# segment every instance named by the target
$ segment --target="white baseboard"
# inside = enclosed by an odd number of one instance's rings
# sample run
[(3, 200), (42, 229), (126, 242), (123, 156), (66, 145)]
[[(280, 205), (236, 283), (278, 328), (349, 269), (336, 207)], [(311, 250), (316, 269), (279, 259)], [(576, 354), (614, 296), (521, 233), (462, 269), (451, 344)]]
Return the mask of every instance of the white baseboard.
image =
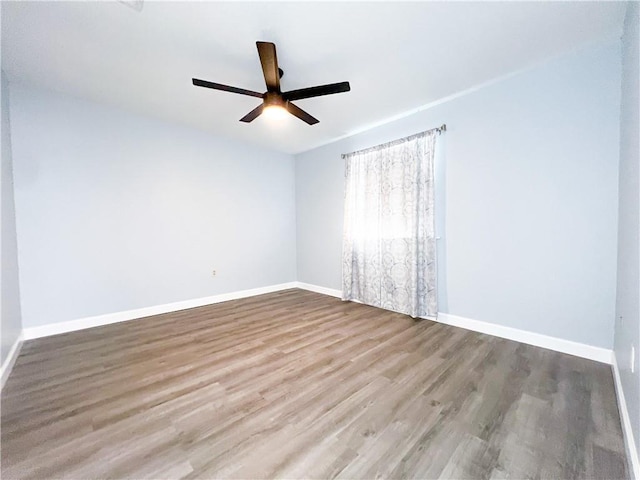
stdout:
[[(292, 288), (298, 288), (340, 298), (342, 294), (340, 290), (314, 285), (302, 282), (289, 282), (286, 283), (177, 302), (79, 319), (34, 327), (24, 328), (22, 338), (26, 340), (105, 325), (212, 304), (269, 293)], [(450, 325), (496, 336), (586, 358), (608, 364), (612, 364), (612, 351), (607, 349), (583, 344), (544, 335), (444, 313), (440, 313), (436, 321)]]
[(23, 332), (18, 337), (11, 348), (5, 360), (0, 368), (0, 391), (3, 388), (19, 355), (23, 342)]
[(341, 298), (342, 294), (340, 290), (323, 287), (302, 282), (296, 282), (296, 287), (302, 289), (331, 296)]
[(197, 307), (279, 291), (293, 288), (297, 288), (297, 281), (269, 286), (193, 299), (131, 310), (95, 316), (23, 329), (24, 340), (37, 338), (100, 326), (147, 317)]
[(627, 454), (629, 461), (629, 466), (633, 473), (633, 477), (637, 480), (640, 480), (640, 461), (637, 448), (633, 434), (632, 427), (621, 381), (620, 374), (616, 358), (614, 353), (612, 367), (615, 387), (618, 404)]
[[(612, 363), (613, 353), (610, 349), (602, 348), (527, 331), (444, 313), (438, 313), (438, 319), (429, 319), (441, 323), (524, 343), (593, 360), (610, 365)], [(297, 281), (297, 287), (303, 289), (323, 294), (341, 298), (341, 291)]]
[(438, 313), (437, 322), (499, 337), (543, 348), (584, 358), (611, 365), (613, 356), (612, 350), (580, 343), (527, 331), (504, 326), (482, 321), (475, 320), (445, 313)]

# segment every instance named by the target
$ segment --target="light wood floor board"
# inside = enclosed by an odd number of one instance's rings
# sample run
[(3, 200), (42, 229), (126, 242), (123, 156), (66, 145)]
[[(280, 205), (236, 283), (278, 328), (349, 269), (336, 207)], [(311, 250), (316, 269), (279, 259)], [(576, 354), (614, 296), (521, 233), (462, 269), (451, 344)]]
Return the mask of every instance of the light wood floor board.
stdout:
[(1, 478), (187, 478), (340, 478), (627, 479), (625, 453), (611, 370), (607, 365), (482, 334), (295, 289), (25, 342), (1, 396)]

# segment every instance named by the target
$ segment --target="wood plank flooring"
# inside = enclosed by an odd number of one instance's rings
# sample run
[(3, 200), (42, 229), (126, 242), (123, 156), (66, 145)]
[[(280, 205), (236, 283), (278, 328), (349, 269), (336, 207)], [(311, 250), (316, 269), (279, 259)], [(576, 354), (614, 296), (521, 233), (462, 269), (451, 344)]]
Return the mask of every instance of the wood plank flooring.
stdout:
[(385, 311), (301, 290), (286, 291), (26, 342), (2, 393), (1, 432), (2, 478), (176, 478), (359, 478), (610, 479), (627, 478), (625, 454), (611, 371), (606, 365), (514, 342)]

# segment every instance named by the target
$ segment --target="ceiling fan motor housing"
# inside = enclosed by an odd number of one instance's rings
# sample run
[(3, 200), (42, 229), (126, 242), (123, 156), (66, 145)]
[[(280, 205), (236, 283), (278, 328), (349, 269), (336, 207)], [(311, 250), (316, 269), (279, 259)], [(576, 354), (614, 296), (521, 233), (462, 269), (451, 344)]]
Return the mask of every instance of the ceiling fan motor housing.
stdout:
[(281, 107), (285, 107), (287, 102), (282, 97), (281, 93), (275, 92), (266, 92), (263, 97), (263, 102), (265, 107), (274, 106)]

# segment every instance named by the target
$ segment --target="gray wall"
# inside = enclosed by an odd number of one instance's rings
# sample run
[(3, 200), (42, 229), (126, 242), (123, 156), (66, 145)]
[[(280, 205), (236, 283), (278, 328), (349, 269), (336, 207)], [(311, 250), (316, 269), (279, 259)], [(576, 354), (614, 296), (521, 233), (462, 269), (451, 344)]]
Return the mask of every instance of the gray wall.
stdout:
[(12, 161), (9, 106), (10, 101), (8, 84), (3, 71), (1, 77), (1, 91), (0, 95), (1, 103), (1, 184), (0, 188), (1, 204), (0, 214), (1, 218), (1, 268), (0, 285), (1, 295), (0, 302), (1, 310), (0, 314), (1, 327), (0, 364), (4, 363), (11, 348), (20, 334), (22, 329), (20, 305), (15, 214), (14, 203)]
[(612, 348), (615, 300), (620, 82), (620, 44), (616, 43), (596, 46), (555, 60), (402, 119), (296, 156), (298, 280), (334, 289), (341, 289), (341, 237), (343, 217), (343, 162), (339, 155), (447, 123), (448, 132), (440, 138), (439, 189), (440, 257), (440, 311), (605, 348)]
[[(620, 122), (620, 166), (619, 189), (618, 264), (615, 339), (614, 349), (634, 434), (636, 446), (640, 448), (640, 363), (639, 359), (640, 337), (640, 312), (639, 308), (640, 286), (639, 278), (640, 266), (639, 250), (640, 246), (639, 228), (640, 220), (640, 192), (639, 183), (640, 177), (639, 106), (640, 102), (639, 87), (640, 67), (639, 36), (640, 10), (638, 2), (629, 2), (625, 23), (625, 28), (622, 43), (622, 92)], [(635, 345), (635, 373), (631, 372), (631, 346)]]
[(295, 280), (295, 190), (293, 157), (214, 137), (210, 134), (51, 92), (11, 84), (11, 110), (16, 209), (23, 321), (25, 328), (40, 325), (288, 282)]

